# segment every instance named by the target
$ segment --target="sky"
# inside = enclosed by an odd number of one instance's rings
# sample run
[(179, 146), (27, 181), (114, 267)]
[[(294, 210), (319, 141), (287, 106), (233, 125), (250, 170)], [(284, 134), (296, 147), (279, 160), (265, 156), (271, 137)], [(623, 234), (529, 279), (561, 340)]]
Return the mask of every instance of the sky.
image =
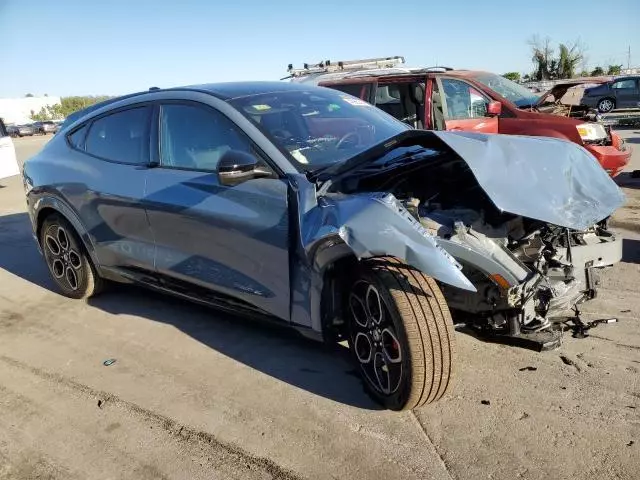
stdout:
[(640, 66), (640, 0), (618, 0), (612, 3), (601, 0), (538, 0), (534, 1), (510, 0), (401, 1), (357, 0), (155, 0), (0, 0), (0, 97), (18, 97), (30, 93), (37, 95), (116, 95), (150, 88), (238, 80), (274, 80), (285, 76), (287, 64), (316, 63), (327, 58), (333, 61), (386, 56), (404, 55), (409, 66), (445, 65), (458, 68), (479, 69), (501, 73), (509, 71), (530, 72), (532, 68), (530, 48), (526, 42), (534, 35), (551, 38), (553, 45), (579, 40), (586, 48), (588, 66), (627, 63), (627, 48), (631, 48), (631, 66)]

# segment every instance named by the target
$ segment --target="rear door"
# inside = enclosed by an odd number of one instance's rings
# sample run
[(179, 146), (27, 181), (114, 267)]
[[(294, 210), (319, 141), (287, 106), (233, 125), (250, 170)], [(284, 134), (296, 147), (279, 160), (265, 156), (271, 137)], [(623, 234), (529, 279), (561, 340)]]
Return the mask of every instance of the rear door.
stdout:
[(616, 108), (636, 108), (640, 106), (640, 97), (638, 89), (638, 79), (620, 79), (613, 82), (611, 87), (616, 99)]
[(14, 145), (12, 140), (7, 131), (7, 130), (1, 118), (0, 121), (0, 179), (2, 179), (19, 174), (20, 171), (16, 156)]
[(437, 130), (444, 126), (444, 130), (457, 131), (470, 131), (484, 133), (498, 133), (498, 118), (488, 116), (487, 109), (490, 99), (467, 82), (459, 79), (443, 76), (439, 76), (432, 90), (432, 116), (434, 124)]
[(61, 177), (75, 180), (60, 186), (61, 192), (77, 211), (95, 247), (96, 254), (102, 266), (123, 269), (133, 268), (153, 271), (154, 244), (142, 201), (146, 176), (149, 164), (149, 136), (152, 107), (147, 104), (139, 104), (110, 112), (82, 125), (69, 133), (67, 139), (71, 149), (67, 154), (68, 162), (59, 166)]

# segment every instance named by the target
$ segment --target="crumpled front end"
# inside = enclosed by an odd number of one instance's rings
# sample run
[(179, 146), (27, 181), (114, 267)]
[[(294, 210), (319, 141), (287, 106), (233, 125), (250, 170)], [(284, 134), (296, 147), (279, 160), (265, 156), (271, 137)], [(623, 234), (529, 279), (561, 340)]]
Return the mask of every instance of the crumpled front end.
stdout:
[(331, 240), (339, 237), (352, 251), (358, 259), (389, 255), (396, 257), (443, 283), (465, 290), (475, 291), (474, 285), (461, 273), (461, 267), (409, 213), (399, 201), (390, 193), (366, 193), (348, 196), (330, 195), (320, 197), (316, 206), (302, 214), (300, 220), (302, 244), (311, 259), (313, 249), (327, 239)]
[(498, 330), (506, 328), (513, 317), (524, 330), (539, 330), (550, 326), (550, 321), (583, 302), (595, 297), (600, 284), (599, 275), (601, 270), (620, 261), (622, 256), (622, 240), (598, 224), (584, 231), (577, 231), (547, 224), (530, 231), (521, 217), (515, 217), (498, 226), (487, 225), (480, 213), (468, 209), (408, 208), (429, 232), (438, 236), (438, 242), (463, 265), (463, 272), (474, 284), (477, 290), (475, 294), (446, 286), (442, 286), (450, 308), (475, 315), (474, 322)]
[(554, 139), (462, 133), (426, 132), (399, 141), (394, 150), (337, 178), (328, 190), (348, 194), (380, 190), (390, 191), (422, 226), (437, 239), (437, 243), (462, 265), (462, 273), (474, 285), (476, 292), (442, 285), (449, 308), (470, 314), (474, 321), (499, 330), (507, 325), (536, 330), (548, 328), (550, 319), (594, 296), (597, 290), (599, 271), (621, 260), (621, 241), (604, 227), (605, 220), (625, 201), (621, 191), (585, 149), (572, 143)]

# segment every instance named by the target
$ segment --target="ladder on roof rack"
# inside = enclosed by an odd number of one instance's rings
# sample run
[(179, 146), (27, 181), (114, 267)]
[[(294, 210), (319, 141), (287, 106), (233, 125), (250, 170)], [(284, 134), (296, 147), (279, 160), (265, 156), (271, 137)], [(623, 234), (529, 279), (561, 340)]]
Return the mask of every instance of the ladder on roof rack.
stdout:
[(291, 77), (301, 76), (316, 73), (329, 73), (345, 71), (382, 68), (391, 68), (401, 64), (405, 64), (405, 60), (403, 56), (394, 56), (392, 57), (383, 57), (367, 59), (332, 62), (329, 59), (316, 64), (303, 63), (303, 68), (293, 68), (293, 64), (289, 64), (287, 70)]

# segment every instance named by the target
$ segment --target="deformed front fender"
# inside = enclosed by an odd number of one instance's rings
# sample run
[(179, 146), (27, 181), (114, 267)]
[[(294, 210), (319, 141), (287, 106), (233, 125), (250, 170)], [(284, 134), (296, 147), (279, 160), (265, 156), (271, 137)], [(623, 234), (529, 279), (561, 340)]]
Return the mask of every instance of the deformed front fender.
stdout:
[(339, 237), (353, 252), (358, 259), (379, 256), (394, 256), (434, 278), (444, 283), (467, 290), (476, 291), (473, 285), (462, 272), (460, 264), (438, 244), (436, 239), (427, 232), (396, 199), (391, 193), (364, 193), (355, 195), (325, 195), (317, 198), (300, 199), (300, 236), (302, 244), (311, 262), (315, 247), (322, 244), (328, 239)]

